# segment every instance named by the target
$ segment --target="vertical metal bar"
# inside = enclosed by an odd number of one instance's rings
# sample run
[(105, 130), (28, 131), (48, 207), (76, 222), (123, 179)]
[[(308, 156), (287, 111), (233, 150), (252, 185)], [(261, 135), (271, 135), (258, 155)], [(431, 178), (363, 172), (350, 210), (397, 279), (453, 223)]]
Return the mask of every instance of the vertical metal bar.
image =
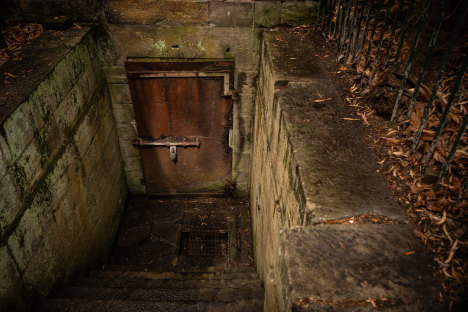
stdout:
[(321, 31), (323, 31), (323, 27), (326, 19), (327, 9), (328, 0), (320, 0), (319, 15), (319, 26)]
[(369, 42), (366, 56), (365, 61), (361, 75), (361, 84), (363, 80), (362, 79), (364, 76), (370, 57), (370, 54), (374, 37), (378, 23), (379, 17), (380, 17), (380, 13), (382, 2), (382, 0), (378, 0), (377, 11), (377, 15), (376, 15), (374, 24), (372, 28), (371, 35)]
[[(406, 116), (407, 122), (411, 116), (419, 91), (429, 60), (432, 54), (432, 50), (434, 46), (438, 36), (445, 14), (447, 8), (448, 0), (444, 0), (442, 4), (442, 8), (437, 25), (436, 26), (431, 37), (427, 51), (417, 80), (408, 110)], [(408, 127), (409, 123), (403, 124), (402, 130), (404, 130)], [(446, 53), (451, 53), (451, 51), (447, 50)]]
[(463, 122), (456, 137), (449, 154), (447, 157), (446, 161), (443, 166), (440, 174), (436, 183), (436, 185), (444, 178), (448, 171), (448, 169), (458, 147), (461, 141), (468, 124), (468, 114), (465, 114)]
[(397, 11), (393, 20), (392, 31), (389, 40), (383, 64), (381, 69), (382, 73), (386, 68), (390, 53), (391, 49), (393, 45), (393, 41), (398, 24), (399, 17), (403, 6), (403, 0), (398, 0), (399, 4), (398, 5)]
[(400, 89), (395, 103), (390, 121), (390, 123), (393, 123), (399, 106), (399, 104), (405, 88), (406, 81), (408, 77), (412, 64), (415, 52), (418, 45), (421, 34), (426, 20), (428, 16), (428, 9), (431, 0), (426, 0), (424, 9), (423, 14), (419, 21), (417, 32), (415, 36), (412, 44), (411, 51), (409, 57), (404, 75), (402, 79)]
[(341, 20), (339, 37), (339, 41), (340, 43), (343, 35), (344, 26), (345, 28), (346, 12), (347, 7), (346, 4), (346, 0), (344, 0), (342, 4), (341, 16)]
[(374, 4), (375, 0), (371, 0), (369, 10), (366, 19), (365, 27), (361, 44), (359, 48), (359, 51), (357, 63), (358, 65), (360, 61), (362, 56), (362, 50), (364, 46), (365, 42), (367, 38), (367, 32), (369, 24), (371, 13), (371, 12), (373, 9)]
[(456, 95), (461, 84), (468, 66), (468, 54), (466, 54), (462, 67), (458, 75), (454, 85), (451, 92), (449, 99), (439, 123), (438, 128), (433, 139), (429, 150), (426, 156), (424, 164), (422, 169), (422, 173), (424, 173), (429, 163), (432, 159), (438, 140), (441, 134), (447, 120), (448, 115), (456, 97)]
[(371, 82), (374, 76), (376, 68), (378, 61), (378, 59), (382, 45), (383, 41), (384, 34), (387, 26), (388, 18), (391, 6), (392, 6), (393, 2), (394, 1), (389, 1), (388, 3), (386, 13), (385, 11), (384, 23), (381, 30), (378, 44), (376, 52), (373, 66), (369, 80), (369, 82)]
[(319, 4), (318, 17), (318, 24), (321, 25), (323, 21), (323, 14), (322, 14), (324, 6), (324, 0), (320, 0)]
[(338, 0), (338, 3), (336, 7), (335, 8), (335, 26), (333, 32), (333, 38), (336, 38), (337, 30), (339, 22), (339, 18), (341, 13), (341, 3), (345, 1), (343, 0)]
[(353, 41), (352, 48), (353, 53), (352, 54), (352, 59), (354, 59), (356, 55), (357, 45), (358, 40), (361, 29), (362, 18), (364, 14), (364, 2), (360, 8), (359, 5), (359, 1), (357, 4), (356, 10), (360, 9), (360, 13), (359, 18), (357, 24), (357, 32), (355, 37)]
[(352, 0), (349, 0), (344, 12), (343, 16), (344, 16), (346, 12), (346, 17), (342, 26), (342, 29), (340, 37), (339, 45), (340, 51), (342, 50), (346, 43), (347, 25), (348, 25), (350, 20), (350, 16)]
[(404, 23), (403, 24), (403, 28), (401, 33), (400, 34), (400, 38), (395, 57), (392, 67), (392, 72), (395, 68), (398, 62), (404, 40), (405, 39), (407, 30), (408, 30), (409, 20), (411, 16), (414, 7), (415, 1), (416, 0), (411, 0), (410, 5), (406, 14)]
[(336, 1), (338, 0), (333, 0), (332, 10), (331, 8), (330, 13), (329, 22), (326, 34), (328, 39), (329, 34), (330, 34), (332, 29), (331, 28), (333, 24), (333, 15), (336, 15)]
[(357, 12), (359, 5), (359, 0), (356, 0), (356, 2), (354, 6), (354, 10), (352, 19), (350, 25), (348, 35), (348, 41), (346, 45), (346, 48), (344, 61), (346, 62), (348, 58), (350, 49), (351, 49), (351, 44), (353, 36), (353, 32), (356, 24), (355, 25)]
[[(445, 54), (440, 68), (431, 93), (429, 100), (426, 105), (418, 131), (413, 144), (412, 151), (416, 150), (418, 144), (427, 120), (433, 102), (436, 96), (438, 88), (442, 80), (445, 70), (447, 64), (449, 59), (450, 53), (457, 42), (458, 36), (457, 32), (453, 32), (449, 42), (448, 48)], [(463, 1), (462, 11), (458, 18), (456, 27), (462, 24), (467, 11), (468, 5), (468, 1)]]

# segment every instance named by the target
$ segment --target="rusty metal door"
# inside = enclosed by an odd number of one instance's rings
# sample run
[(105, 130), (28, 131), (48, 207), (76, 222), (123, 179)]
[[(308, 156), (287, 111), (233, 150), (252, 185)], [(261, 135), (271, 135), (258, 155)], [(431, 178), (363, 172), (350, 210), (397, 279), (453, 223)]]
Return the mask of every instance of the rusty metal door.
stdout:
[(232, 123), (232, 100), (229, 94), (230, 73), (232, 69), (232, 62), (166, 62), (162, 63), (146, 62), (126, 62), (127, 73), (135, 115), (138, 139), (134, 144), (140, 146), (147, 192), (151, 195), (202, 194), (223, 193), (231, 176), (231, 149), (229, 145), (229, 133)]

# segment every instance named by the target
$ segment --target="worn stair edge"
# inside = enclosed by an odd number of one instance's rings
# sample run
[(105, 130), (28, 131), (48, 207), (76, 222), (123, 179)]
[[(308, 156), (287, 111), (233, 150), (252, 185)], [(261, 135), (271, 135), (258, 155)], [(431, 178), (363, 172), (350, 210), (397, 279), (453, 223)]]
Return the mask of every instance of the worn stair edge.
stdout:
[(235, 289), (247, 287), (262, 287), (262, 282), (259, 280), (244, 279), (228, 280), (219, 279), (215, 280), (185, 280), (155, 279), (133, 278), (110, 278), (106, 279), (96, 278), (82, 278), (75, 281), (75, 286), (101, 288), (226, 288)]
[(241, 300), (248, 300), (263, 299), (264, 293), (263, 289), (256, 287), (247, 287), (233, 290), (228, 288), (205, 288), (199, 289), (195, 288), (187, 289), (152, 289), (130, 288), (99, 288), (77, 287), (67, 287), (59, 290), (54, 298), (63, 299), (80, 299), (103, 300), (118, 300), (141, 301), (170, 302), (182, 302), (186, 303), (205, 302), (233, 302)]
[(429, 307), (426, 302), (412, 302), (400, 303), (392, 305), (382, 306), (375, 302), (369, 300), (365, 303), (344, 305), (336, 304), (337, 305), (328, 304), (317, 304), (295, 305), (292, 309), (293, 312), (351, 312), (355, 311), (366, 312), (378, 311), (389, 312), (431, 312), (448, 311), (447, 307), (443, 304), (439, 302), (433, 302)]
[(214, 302), (208, 303), (204, 302), (191, 304), (167, 302), (149, 302), (133, 301), (111, 300), (107, 301), (79, 299), (48, 299), (42, 301), (36, 306), (35, 311), (40, 312), (64, 311), (87, 312), (91, 311), (98, 312), (112, 311), (113, 312), (142, 311), (165, 312), (169, 311), (174, 312), (192, 312), (196, 311), (211, 312), (237, 312), (241, 311), (246, 312), (258, 312), (263, 310), (263, 300), (241, 300), (234, 302), (225, 303), (219, 302)]
[(252, 279), (257, 279), (259, 278), (257, 273), (236, 272), (228, 273), (206, 273), (180, 272), (182, 273), (174, 272), (162, 272), (140, 271), (92, 271), (89, 273), (89, 277), (94, 278), (136, 278), (153, 279), (190, 280), (217, 280), (221, 279), (224, 280), (245, 279), (243, 280)]
[(102, 271), (137, 271), (154, 272), (158, 272), (163, 273), (163, 272), (186, 273), (215, 273), (219, 274), (228, 273), (256, 273), (255, 268), (251, 265), (247, 266), (231, 267), (226, 267), (212, 266), (208, 267), (194, 266), (189, 266), (185, 267), (181, 266), (168, 266), (134, 265), (127, 265), (112, 264), (104, 266)]

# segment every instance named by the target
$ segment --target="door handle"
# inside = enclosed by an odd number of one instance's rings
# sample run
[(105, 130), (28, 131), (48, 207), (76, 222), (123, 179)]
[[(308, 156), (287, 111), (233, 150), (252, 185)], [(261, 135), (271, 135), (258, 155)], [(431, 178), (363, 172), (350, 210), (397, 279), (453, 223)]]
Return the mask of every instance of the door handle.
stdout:
[(168, 137), (157, 139), (145, 139), (140, 137), (131, 143), (135, 146), (142, 147), (148, 146), (161, 147), (169, 147), (169, 156), (171, 160), (175, 161), (177, 157), (177, 146), (182, 147), (195, 147), (200, 148), (200, 141), (198, 137), (194, 138), (180, 137)]

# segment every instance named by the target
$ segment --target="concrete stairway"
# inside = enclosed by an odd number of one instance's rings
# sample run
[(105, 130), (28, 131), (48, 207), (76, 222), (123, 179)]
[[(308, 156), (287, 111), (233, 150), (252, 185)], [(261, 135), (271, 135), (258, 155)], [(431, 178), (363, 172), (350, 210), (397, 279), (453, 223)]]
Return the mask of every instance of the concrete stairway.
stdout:
[[(204, 199), (190, 200), (176, 199), (158, 200), (141, 198), (131, 200), (122, 220), (118, 241), (111, 258), (111, 264), (103, 266), (101, 270), (90, 272), (87, 277), (76, 279), (72, 285), (58, 290), (53, 297), (41, 300), (35, 307), (35, 311), (224, 311), (263, 312), (264, 289), (252, 262), (250, 219), (249, 210), (246, 203), (228, 199)], [(182, 247), (184, 233), (189, 233), (191, 229), (199, 229), (203, 227), (226, 233), (226, 251), (218, 255), (189, 255)]]
[(36, 306), (36, 311), (191, 311), (248, 311), (257, 312), (263, 310), (263, 288), (257, 274), (252, 268), (222, 272), (207, 272), (203, 270), (188, 272), (183, 270), (168, 272), (154, 272), (139, 270), (133, 267), (111, 267), (105, 270), (91, 272), (87, 278), (78, 279), (73, 286), (63, 288), (52, 298), (43, 300)]

